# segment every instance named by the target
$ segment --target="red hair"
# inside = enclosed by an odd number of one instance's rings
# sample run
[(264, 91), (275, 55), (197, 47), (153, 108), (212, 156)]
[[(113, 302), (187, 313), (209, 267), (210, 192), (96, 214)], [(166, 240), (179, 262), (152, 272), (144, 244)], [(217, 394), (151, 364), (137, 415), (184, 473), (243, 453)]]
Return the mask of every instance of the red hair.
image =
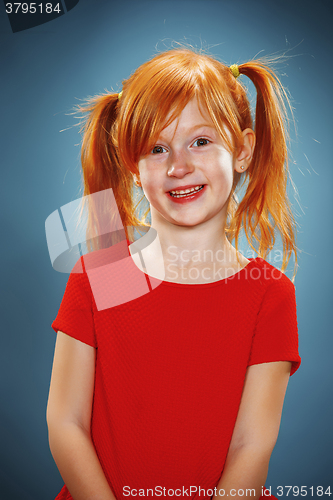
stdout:
[[(145, 223), (137, 218), (132, 192), (133, 184), (133, 173), (138, 174), (138, 160), (153, 147), (161, 131), (177, 117), (192, 98), (197, 97), (199, 105), (205, 108), (229, 150), (234, 154), (242, 142), (242, 130), (253, 127), (250, 107), (244, 86), (233, 75), (227, 66), (207, 55), (197, 53), (189, 49), (176, 49), (159, 54), (141, 66), (124, 82), (121, 98), (115, 93), (109, 93), (90, 99), (85, 107), (79, 107), (86, 115), (82, 148), (82, 161), (84, 188), (84, 196), (112, 187), (127, 236), (131, 240), (129, 229)], [(249, 245), (260, 257), (265, 258), (274, 245), (276, 228), (280, 234), (283, 245), (283, 261), (281, 270), (285, 271), (293, 251), (295, 256), (294, 279), (297, 267), (297, 255), (295, 222), (287, 197), (288, 166), (287, 161), (287, 115), (284, 101), (288, 102), (286, 94), (278, 78), (269, 66), (260, 59), (238, 65), (240, 73), (250, 78), (254, 84), (257, 92), (255, 123), (256, 145), (251, 163), (244, 173), (234, 172), (234, 180), (228, 203), (227, 221), (225, 231), (230, 242), (234, 239), (237, 250), (240, 232), (243, 228)], [(235, 192), (242, 179), (247, 185), (243, 199), (238, 204)], [(231, 141), (225, 131), (231, 132)]]

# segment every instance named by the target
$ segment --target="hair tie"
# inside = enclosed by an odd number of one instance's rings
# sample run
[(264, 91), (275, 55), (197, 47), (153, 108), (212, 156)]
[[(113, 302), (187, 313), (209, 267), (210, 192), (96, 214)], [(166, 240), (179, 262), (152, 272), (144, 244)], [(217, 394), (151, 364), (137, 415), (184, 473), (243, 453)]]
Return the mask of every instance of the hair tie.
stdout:
[(122, 90), (119, 94), (118, 92), (118, 99), (119, 101), (122, 95), (123, 91)]
[(239, 68), (237, 64), (234, 64), (229, 67), (229, 68), (231, 71), (233, 75), (236, 79), (240, 76)]

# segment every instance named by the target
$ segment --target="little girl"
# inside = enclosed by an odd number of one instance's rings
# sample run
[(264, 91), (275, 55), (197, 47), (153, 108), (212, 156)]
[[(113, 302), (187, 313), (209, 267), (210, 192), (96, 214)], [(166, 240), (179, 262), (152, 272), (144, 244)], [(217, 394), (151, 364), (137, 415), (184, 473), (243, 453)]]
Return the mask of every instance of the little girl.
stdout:
[[(123, 228), (118, 230), (116, 245), (98, 245), (98, 233), (92, 243), (93, 251), (82, 257), (71, 273), (57, 317), (52, 325), (57, 336), (47, 412), (50, 449), (65, 483), (56, 500), (117, 500), (134, 497), (186, 497), (218, 500), (223, 497), (264, 499), (271, 491), (264, 487), (271, 455), (277, 439), (288, 380), (300, 365), (294, 283), (283, 273), (293, 252), (296, 258), (295, 225), (286, 194), (287, 177), (284, 91), (274, 73), (266, 64), (257, 60), (229, 67), (208, 56), (185, 48), (163, 52), (137, 69), (123, 84), (122, 92), (98, 96), (88, 103), (82, 151), (82, 163), (86, 198), (105, 191), (115, 198)], [(135, 241), (133, 227), (144, 226), (136, 212), (133, 181), (149, 202), (151, 222), (147, 233)], [(249, 77), (258, 91), (254, 132), (249, 105), (239, 74)], [(275, 244), (276, 228), (283, 244), (282, 272), (263, 259)], [(238, 250), (238, 237), (243, 228), (251, 248), (258, 242), (257, 258), (246, 259)], [(235, 190), (241, 185), (246, 187), (242, 200), (238, 202)], [(89, 222), (95, 229), (93, 210)]]

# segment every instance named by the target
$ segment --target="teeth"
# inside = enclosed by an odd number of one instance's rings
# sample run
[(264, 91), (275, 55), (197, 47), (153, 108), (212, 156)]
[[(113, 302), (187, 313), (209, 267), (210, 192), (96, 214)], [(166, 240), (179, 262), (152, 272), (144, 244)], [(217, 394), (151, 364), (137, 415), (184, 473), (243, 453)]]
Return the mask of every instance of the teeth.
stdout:
[(177, 197), (177, 198), (186, 196), (190, 193), (201, 190), (204, 186), (205, 185), (200, 185), (193, 188), (185, 189), (187, 190), (174, 191), (170, 191), (170, 193), (173, 197)]

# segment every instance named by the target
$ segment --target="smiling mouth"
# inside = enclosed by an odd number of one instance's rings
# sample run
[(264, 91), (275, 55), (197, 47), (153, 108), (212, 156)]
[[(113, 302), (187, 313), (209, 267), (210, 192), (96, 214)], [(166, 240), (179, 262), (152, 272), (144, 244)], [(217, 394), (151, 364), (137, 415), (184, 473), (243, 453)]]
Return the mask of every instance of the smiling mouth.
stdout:
[(169, 194), (173, 197), (177, 198), (181, 198), (192, 195), (194, 193), (196, 193), (202, 190), (204, 186), (205, 185), (198, 185), (200, 186), (196, 186), (196, 187), (183, 190), (178, 190), (180, 191), (175, 190), (169, 191)]

